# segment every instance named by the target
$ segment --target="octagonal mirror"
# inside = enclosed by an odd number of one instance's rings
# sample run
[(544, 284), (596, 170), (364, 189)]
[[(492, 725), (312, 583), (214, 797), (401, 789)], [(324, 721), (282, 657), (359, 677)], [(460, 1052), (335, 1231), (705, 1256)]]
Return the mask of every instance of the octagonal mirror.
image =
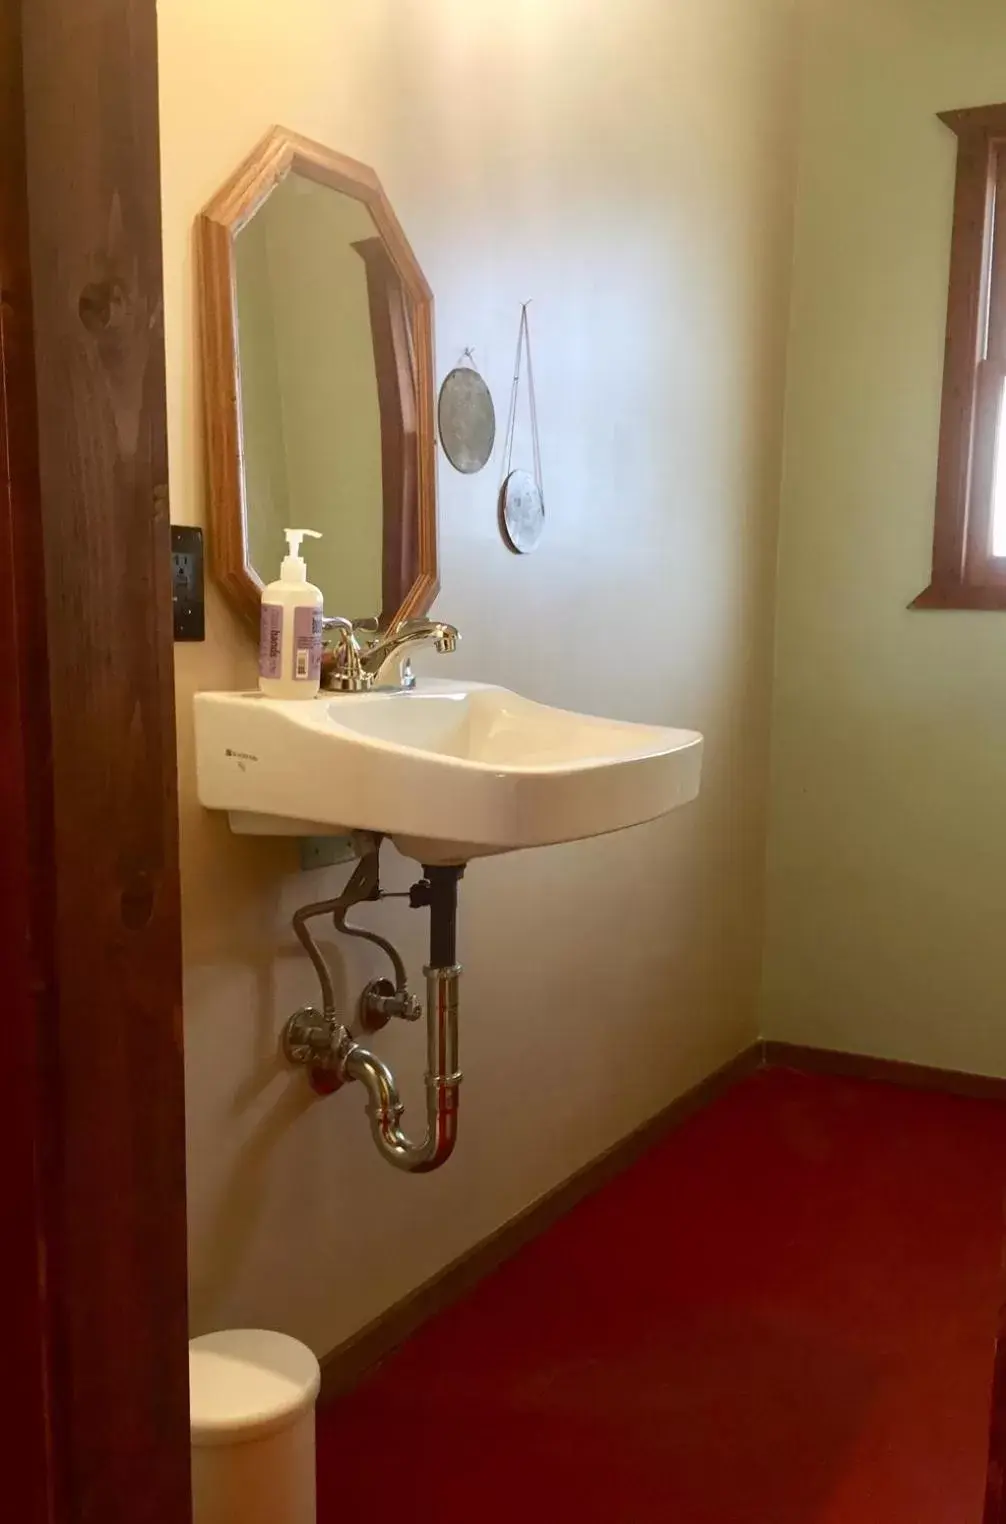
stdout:
[(277, 577), (287, 525), (320, 530), (323, 539), (309, 542), (308, 576), (324, 593), (326, 613), (357, 619), (378, 617), (382, 628), (427, 610), (437, 590), (436, 525), (433, 418), (432, 293), (373, 170), (282, 128), (274, 128), (204, 210), (199, 225), (204, 399), (209, 497), (210, 562), (218, 580), (257, 633), (261, 586)]

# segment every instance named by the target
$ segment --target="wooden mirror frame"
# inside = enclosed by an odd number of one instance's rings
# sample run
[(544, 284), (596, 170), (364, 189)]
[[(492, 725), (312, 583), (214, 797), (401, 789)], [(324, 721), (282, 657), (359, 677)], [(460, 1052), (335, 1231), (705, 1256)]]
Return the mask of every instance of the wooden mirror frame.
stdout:
[[(258, 634), (262, 581), (250, 560), (245, 507), (239, 357), (237, 334), (235, 238), (280, 181), (293, 172), (350, 196), (367, 205), (379, 236), (356, 246), (366, 270), (378, 372), (384, 494), (381, 626), (428, 612), (439, 588), (433, 406), (433, 294), (375, 172), (369, 167), (279, 126), (273, 128), (202, 211), (198, 221), (199, 280), (205, 441), (208, 485), (209, 561), (214, 574), (236, 609)], [(387, 277), (397, 274), (411, 310), (411, 345), (396, 287)], [(413, 523), (402, 509), (414, 491), (419, 508)], [(367, 611), (331, 609), (325, 612), (356, 614)]]

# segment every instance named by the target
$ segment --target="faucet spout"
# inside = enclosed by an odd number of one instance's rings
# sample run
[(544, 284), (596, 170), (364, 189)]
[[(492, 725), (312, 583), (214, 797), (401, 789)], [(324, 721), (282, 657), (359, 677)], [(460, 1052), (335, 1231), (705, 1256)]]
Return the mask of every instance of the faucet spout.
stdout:
[(416, 685), (409, 658), (412, 650), (427, 644), (442, 653), (455, 652), (461, 637), (456, 627), (446, 622), (424, 618), (402, 621), (383, 634), (378, 633), (370, 641), (360, 642), (357, 632), (376, 630), (376, 620), (352, 621), (338, 617), (323, 619), (323, 628), (330, 634), (331, 642), (322, 659), (322, 687), (327, 691), (359, 693), (369, 691), (376, 686), (392, 686), (384, 676), (386, 667), (397, 660), (401, 665), (395, 687), (410, 689)]
[(373, 684), (379, 684), (386, 668), (396, 659), (403, 664), (398, 686), (413, 687), (415, 680), (407, 666), (409, 654), (417, 647), (429, 645), (442, 654), (456, 651), (461, 636), (456, 627), (446, 622), (422, 618), (402, 622), (363, 649), (360, 659), (364, 672), (370, 674)]

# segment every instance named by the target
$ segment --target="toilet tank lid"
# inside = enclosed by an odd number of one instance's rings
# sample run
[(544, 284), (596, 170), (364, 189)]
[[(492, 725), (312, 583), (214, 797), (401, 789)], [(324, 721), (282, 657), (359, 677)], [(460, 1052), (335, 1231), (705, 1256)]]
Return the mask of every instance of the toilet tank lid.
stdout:
[(193, 1445), (219, 1445), (253, 1440), (291, 1424), (315, 1403), (320, 1385), (320, 1367), (314, 1354), (302, 1343), (284, 1334), (263, 1330), (247, 1329), (222, 1331), (194, 1338), (189, 1346), (191, 1440)]

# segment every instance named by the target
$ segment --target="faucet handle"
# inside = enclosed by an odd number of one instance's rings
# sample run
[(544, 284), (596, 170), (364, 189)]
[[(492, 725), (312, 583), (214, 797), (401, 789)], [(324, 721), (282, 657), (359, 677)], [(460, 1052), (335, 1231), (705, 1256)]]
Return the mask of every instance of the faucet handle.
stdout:
[(368, 690), (372, 685), (374, 677), (363, 668), (360, 648), (356, 638), (353, 622), (340, 616), (330, 616), (322, 620), (323, 630), (333, 635), (334, 639), (322, 659), (322, 685), (325, 689), (346, 692), (358, 692)]
[(322, 616), (322, 629), (326, 632), (337, 631), (341, 639), (354, 632), (354, 622), (341, 616)]

